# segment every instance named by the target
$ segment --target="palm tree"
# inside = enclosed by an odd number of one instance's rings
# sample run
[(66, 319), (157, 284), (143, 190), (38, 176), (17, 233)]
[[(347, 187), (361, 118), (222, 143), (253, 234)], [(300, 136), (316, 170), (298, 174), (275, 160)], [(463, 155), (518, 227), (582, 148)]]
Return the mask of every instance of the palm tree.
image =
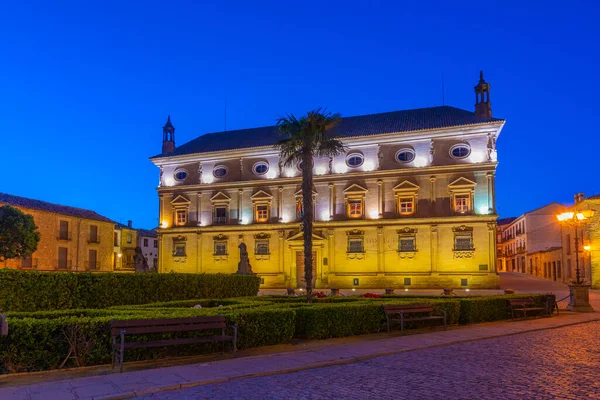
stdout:
[(341, 119), (341, 115), (337, 113), (333, 114), (321, 108), (317, 108), (298, 118), (289, 114), (278, 119), (277, 123), (278, 131), (286, 137), (275, 144), (286, 167), (302, 162), (302, 209), (304, 252), (304, 266), (307, 297), (308, 303), (312, 301), (313, 263), (312, 242), (313, 208), (313, 177), (314, 157), (332, 157), (340, 154), (345, 151), (345, 147), (335, 135), (331, 134), (331, 130)]

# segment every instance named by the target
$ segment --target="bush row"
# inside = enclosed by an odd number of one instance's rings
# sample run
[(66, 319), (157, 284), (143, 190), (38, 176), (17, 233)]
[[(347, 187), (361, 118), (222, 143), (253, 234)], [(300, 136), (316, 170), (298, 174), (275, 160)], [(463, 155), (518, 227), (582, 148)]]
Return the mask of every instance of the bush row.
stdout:
[(245, 296), (257, 296), (261, 279), (253, 275), (215, 274), (136, 274), (88, 273), (22, 271), (3, 269), (0, 272), (0, 309), (7, 311), (28, 311), (90, 308), (94, 309), (105, 308), (118, 305), (129, 305), (180, 300), (240, 297)]

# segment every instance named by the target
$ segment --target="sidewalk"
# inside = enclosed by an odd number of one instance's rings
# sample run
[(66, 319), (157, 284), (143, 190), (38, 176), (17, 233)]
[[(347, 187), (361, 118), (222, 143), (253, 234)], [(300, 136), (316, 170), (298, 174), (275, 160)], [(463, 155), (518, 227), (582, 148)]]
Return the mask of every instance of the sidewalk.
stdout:
[(326, 366), (352, 363), (363, 359), (426, 348), (555, 328), (600, 320), (600, 313), (569, 313), (561, 311), (560, 316), (513, 322), (498, 322), (462, 327), (450, 330), (404, 336), (400, 336), (397, 330), (394, 335), (384, 335), (382, 339), (370, 340), (357, 340), (350, 343), (341, 343), (337, 340), (320, 341), (321, 346), (306, 350), (249, 356), (203, 363), (105, 375), (87, 377), (22, 386), (8, 387), (0, 389), (0, 398), (4, 400), (23, 399), (31, 400), (72, 399), (121, 399), (168, 390), (174, 390), (182, 388), (243, 378), (285, 373)]

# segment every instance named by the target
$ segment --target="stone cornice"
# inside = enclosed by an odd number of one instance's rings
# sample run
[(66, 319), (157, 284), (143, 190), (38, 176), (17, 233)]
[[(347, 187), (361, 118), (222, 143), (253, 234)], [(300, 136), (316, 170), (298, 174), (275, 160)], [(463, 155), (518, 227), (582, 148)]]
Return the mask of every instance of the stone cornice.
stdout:
[[(325, 184), (358, 179), (391, 178), (395, 180), (400, 177), (439, 174), (457, 174), (467, 172), (483, 172), (494, 171), (498, 163), (496, 162), (484, 162), (476, 163), (448, 165), (382, 170), (338, 173), (323, 175), (314, 175), (313, 182), (314, 186)], [(300, 185), (302, 181), (302, 176), (288, 178), (282, 178), (239, 181), (235, 182), (223, 182), (208, 184), (182, 185), (174, 186), (164, 186), (156, 188), (161, 193), (167, 193), (184, 190), (187, 191), (210, 191), (237, 188), (251, 188), (255, 187), (279, 185), (284, 186), (296, 186)]]
[[(420, 225), (466, 225), (476, 223), (482, 223), (495, 222), (499, 215), (489, 214), (487, 215), (455, 216), (439, 217), (411, 218), (400, 218), (357, 220), (323, 221), (317, 221), (313, 222), (313, 230), (319, 230), (329, 228), (336, 228), (353, 229), (369, 227), (398, 226), (398, 225), (414, 227)], [(158, 229), (158, 233), (163, 235), (168, 234), (195, 233), (199, 232), (213, 234), (217, 232), (235, 232), (262, 231), (266, 232), (278, 230), (282, 230), (301, 229), (301, 222), (291, 222), (289, 223), (257, 224), (221, 225), (217, 225), (193, 227), (175, 227), (164, 229)]]
[[(450, 138), (456, 136), (463, 138), (470, 136), (483, 135), (495, 133), (497, 138), (506, 122), (503, 120), (474, 125), (455, 126), (446, 128), (440, 128), (408, 132), (397, 132), (382, 134), (360, 136), (342, 137), (341, 139), (346, 145), (353, 146), (364, 146), (381, 144), (410, 142), (426, 140)], [(229, 159), (260, 157), (278, 156), (280, 152), (273, 146), (263, 146), (257, 147), (190, 154), (177, 156), (149, 158), (156, 166), (175, 165), (179, 165), (187, 163), (201, 162), (222, 161)]]

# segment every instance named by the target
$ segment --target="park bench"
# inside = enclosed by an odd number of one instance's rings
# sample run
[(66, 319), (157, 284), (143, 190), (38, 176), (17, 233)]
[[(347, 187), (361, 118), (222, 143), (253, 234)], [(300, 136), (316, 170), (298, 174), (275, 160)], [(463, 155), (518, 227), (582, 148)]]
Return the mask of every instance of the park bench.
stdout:
[(523, 313), (523, 318), (527, 318), (527, 312), (537, 312), (541, 314), (547, 314), (547, 307), (536, 306), (535, 301), (531, 298), (521, 298), (517, 299), (509, 299), (509, 305), (511, 312), (511, 318), (515, 319), (518, 313)]
[(390, 321), (400, 321), (401, 331), (403, 331), (405, 322), (422, 321), (443, 321), (444, 325), (444, 330), (446, 330), (446, 310), (440, 310), (443, 315), (434, 315), (434, 310), (430, 304), (425, 303), (423, 304), (384, 305), (384, 311), (386, 315), (388, 332), (390, 332)]
[[(234, 332), (233, 336), (226, 335), (226, 322), (224, 316), (208, 316), (202, 317), (163, 319), (111, 321), (112, 349), (112, 367), (114, 368), (116, 361), (120, 366), (120, 372), (123, 372), (123, 361), (125, 349), (140, 348), (163, 347), (174, 345), (219, 342), (231, 341), (233, 342), (233, 351), (237, 351), (237, 325), (233, 325)], [(125, 340), (128, 336), (144, 335), (162, 333), (180, 332), (201, 331), (212, 331), (214, 332), (220, 330), (220, 334), (218, 333), (211, 336), (205, 336), (185, 338), (178, 338), (155, 340), (135, 340), (130, 342)]]

